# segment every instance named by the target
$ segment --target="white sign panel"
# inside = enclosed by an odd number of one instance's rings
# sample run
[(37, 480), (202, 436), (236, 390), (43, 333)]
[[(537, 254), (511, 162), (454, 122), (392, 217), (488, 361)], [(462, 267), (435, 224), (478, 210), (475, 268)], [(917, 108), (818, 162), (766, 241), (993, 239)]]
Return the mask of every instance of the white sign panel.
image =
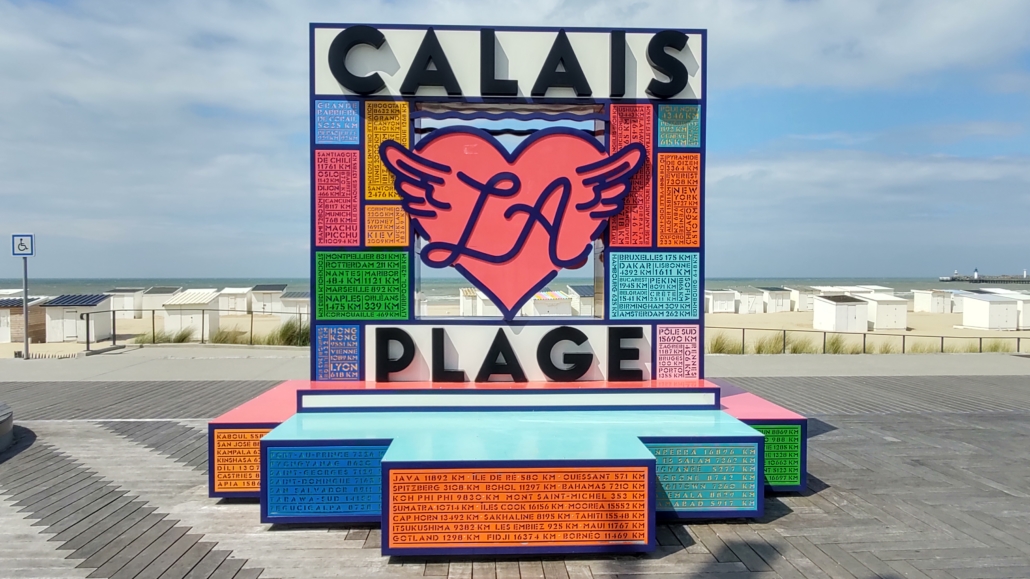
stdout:
[(34, 234), (14, 234), (12, 237), (12, 255), (16, 257), (27, 257), (34, 256)]
[[(503, 96), (526, 98), (650, 99), (655, 98), (700, 99), (702, 92), (702, 58), (703, 34), (699, 31), (626, 32), (616, 35), (606, 31), (487, 30), (493, 37), (493, 60), (489, 62), (489, 43), (482, 30), (426, 29), (400, 29), (359, 25), (366, 32), (358, 38), (337, 42), (335, 52), (331, 48), (344, 31), (360, 27), (314, 29), (315, 95), (356, 95), (339, 80), (348, 74), (362, 80), (377, 74), (383, 81), (375, 92), (362, 92), (363, 96), (457, 96), (453, 87), (418, 85), (414, 92), (402, 90), (413, 65), (420, 66), (428, 54), (444, 55), (448, 69), (464, 98)], [(547, 77), (553, 72), (566, 73), (573, 68), (581, 69), (584, 83), (577, 83), (579, 89), (559, 86), (560, 80), (541, 94), (533, 94), (543, 78), (570, 80), (571, 75)], [(482, 88), (504, 82), (509, 94), (484, 94)], [(682, 86), (677, 92), (663, 94), (648, 88)], [(440, 70), (438, 58), (421, 70)], [(333, 69), (331, 58), (341, 61), (346, 67)], [(483, 83), (483, 71), (493, 72), (493, 78)], [(625, 52), (619, 63), (620, 48)]]
[[(508, 366), (516, 362), (530, 383), (550, 380), (538, 361), (538, 351), (545, 335), (561, 326), (502, 326), (478, 325), (446, 326), (412, 325), (380, 326), (368, 325), (365, 354), (366, 380), (374, 380), (378, 362), (376, 333), (378, 328), (395, 328), (401, 330), (411, 338), (414, 349), (412, 360), (405, 368), (388, 376), (391, 382), (431, 381), (434, 354), (432, 332), (434, 328), (443, 328), (442, 356), (446, 369), (465, 373), (465, 381), (475, 381), (484, 365), (489, 365), (488, 356), (494, 347), (499, 329), (503, 332), (517, 360), (503, 360)], [(546, 349), (553, 366), (557, 368), (569, 367), (564, 354), (590, 354), (589, 366), (578, 381), (601, 381), (609, 379), (609, 355), (615, 346), (625, 355), (618, 366), (625, 370), (640, 370), (644, 380), (651, 375), (651, 334), (649, 326), (617, 326), (616, 328), (639, 329), (640, 338), (619, 340), (620, 344), (609, 344), (610, 326), (598, 325), (583, 325), (575, 327), (587, 339), (578, 345), (568, 340), (558, 341)], [(390, 341), (389, 359), (396, 359), (402, 357), (401, 344)], [(490, 381), (511, 381), (509, 376), (495, 376)]]

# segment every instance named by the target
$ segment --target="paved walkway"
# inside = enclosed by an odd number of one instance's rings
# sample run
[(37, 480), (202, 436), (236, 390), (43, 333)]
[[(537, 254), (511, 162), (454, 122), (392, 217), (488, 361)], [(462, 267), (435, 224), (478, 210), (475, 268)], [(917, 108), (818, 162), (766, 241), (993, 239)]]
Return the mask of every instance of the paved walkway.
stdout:
[(19, 445), (0, 457), (0, 577), (176, 577), (255, 578), (327, 577), (596, 578), (699, 577), (716, 578), (1030, 578), (1030, 376), (876, 377), (823, 378), (743, 378), (736, 381), (744, 387), (813, 418), (810, 430), (810, 492), (768, 497), (763, 520), (659, 526), (657, 552), (638, 556), (527, 559), (398, 559), (379, 556), (379, 529), (365, 526), (318, 528), (261, 525), (254, 502), (213, 500), (206, 497), (206, 445), (205, 420), (273, 385), (276, 381), (70, 382), (0, 382), (0, 397), (12, 404), (19, 419)]

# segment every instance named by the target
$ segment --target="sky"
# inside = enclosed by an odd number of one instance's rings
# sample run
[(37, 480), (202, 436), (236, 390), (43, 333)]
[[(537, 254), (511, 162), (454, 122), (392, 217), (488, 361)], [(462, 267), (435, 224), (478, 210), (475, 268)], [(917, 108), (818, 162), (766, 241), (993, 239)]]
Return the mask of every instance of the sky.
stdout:
[[(360, 2), (247, 1), (0, 1), (0, 236), (31, 231), (39, 238), (31, 273), (41, 277), (306, 277), (308, 270), (308, 22), (706, 28), (709, 33), (706, 188), (706, 269), (708, 277), (932, 277), (953, 272), (1021, 273), (1030, 261), (1030, 2), (997, 0), (991, 2), (763, 0), (748, 1), (368, 0)], [(19, 260), (0, 256), (0, 278), (20, 277)]]

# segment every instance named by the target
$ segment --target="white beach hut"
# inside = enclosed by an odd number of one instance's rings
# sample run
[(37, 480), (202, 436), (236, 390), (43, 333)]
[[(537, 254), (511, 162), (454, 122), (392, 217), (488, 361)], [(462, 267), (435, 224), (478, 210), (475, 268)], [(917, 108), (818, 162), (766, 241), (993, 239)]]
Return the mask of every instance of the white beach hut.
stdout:
[(873, 330), (900, 329), (907, 329), (907, 318), (908, 300), (889, 294), (874, 293), (866, 295), (856, 296), (868, 303), (867, 310), (868, 329)]
[(938, 313), (936, 314), (951, 313), (950, 303), (951, 299), (951, 293), (943, 290), (920, 290), (912, 289), (914, 302), (913, 307), (913, 312)]
[[(815, 296), (824, 296), (845, 295), (845, 291), (842, 287), (836, 286), (810, 286), (815, 293)], [(813, 306), (814, 308), (814, 301)]]
[(790, 290), (782, 287), (761, 287), (757, 289), (762, 290), (764, 307), (766, 313), (772, 313), (789, 312), (791, 308)]
[(1030, 294), (1018, 292), (1014, 292), (1006, 296), (1016, 300), (1017, 304), (1017, 328), (1020, 330), (1030, 330)]
[(860, 285), (855, 287), (864, 289), (869, 290), (874, 293), (878, 294), (895, 295), (895, 289), (888, 287), (876, 285)]
[(572, 298), (571, 307), (573, 315), (590, 317), (594, 315), (594, 294), (595, 296), (594, 286), (590, 284), (578, 284), (574, 285), (568, 285), (568, 295)]
[(284, 292), (281, 297), (283, 308), (283, 312), (280, 316), (280, 320), (284, 323), (290, 320), (299, 320), (301, 323), (310, 322), (310, 291), (296, 291), (294, 292)]
[(963, 313), (963, 303), (962, 298), (967, 292), (963, 290), (941, 290), (949, 293), (950, 297), (950, 313)]
[[(23, 301), (21, 296), (15, 297), (11, 295), (0, 295), (0, 343), (23, 343), (25, 326), (24, 320)], [(33, 343), (41, 343), (46, 341), (46, 314), (41, 306), (49, 298), (29, 296), (29, 340)]]
[(705, 290), (706, 303), (708, 301), (708, 312), (713, 313), (734, 313), (736, 310), (736, 294), (733, 290), (721, 289), (716, 290)]
[(219, 292), (217, 308), (220, 316), (226, 317), (247, 315), (251, 312), (252, 300), (252, 287), (226, 287)]
[(482, 317), (486, 316), (491, 317), (499, 317), (502, 315), (499, 309), (486, 294), (479, 290), (476, 290), (476, 316)]
[(126, 288), (120, 287), (112, 289), (104, 293), (111, 296), (111, 308), (114, 314), (117, 319), (137, 319), (142, 318), (142, 297), (146, 288)]
[(846, 295), (856, 296), (861, 295), (866, 295), (874, 293), (874, 290), (866, 287), (860, 286), (837, 286), (837, 289), (841, 291)]
[(261, 284), (253, 287), (251, 291), (252, 295), (252, 311), (256, 314), (275, 314), (282, 311), (282, 304), (281, 297), (288, 284)]
[(543, 291), (535, 294), (521, 309), (521, 314), (525, 316), (572, 316), (572, 297), (563, 292), (559, 291)]
[[(46, 313), (46, 339), (47, 343), (76, 342), (85, 343), (88, 335), (90, 343), (111, 338), (111, 296), (106, 294), (90, 294), (88, 295), (62, 295), (48, 301), (42, 305)], [(90, 314), (88, 324), (84, 318), (86, 313)]]
[(163, 315), (162, 307), (168, 299), (182, 291), (182, 287), (160, 286), (148, 288), (143, 294), (142, 299), (142, 310), (144, 317), (148, 317), (153, 314), (159, 315)]
[(761, 290), (751, 287), (747, 287), (734, 290), (736, 305), (736, 311), (740, 314), (752, 314), (763, 313), (764, 309), (763, 294)]
[(477, 290), (474, 288), (460, 288), (459, 293), (459, 316), (466, 317), (476, 316), (477, 300)]
[(1016, 330), (1018, 326), (1018, 309), (1017, 300), (1011, 297), (987, 293), (968, 293), (963, 296), (963, 327), (976, 329), (997, 330)]
[(201, 339), (206, 340), (218, 330), (219, 322), (219, 314), (217, 310), (218, 290), (212, 288), (208, 289), (190, 289), (172, 296), (163, 306), (165, 313), (164, 331), (174, 334), (184, 330), (192, 330), (192, 339)]
[(868, 328), (868, 302), (853, 296), (839, 295), (837, 296), (816, 296), (814, 300), (813, 313), (813, 327), (818, 330), (836, 332), (866, 332)]
[(790, 291), (790, 303), (792, 311), (803, 312), (812, 311), (814, 298), (816, 291), (814, 288), (807, 286), (793, 286), (793, 287), (784, 288)]

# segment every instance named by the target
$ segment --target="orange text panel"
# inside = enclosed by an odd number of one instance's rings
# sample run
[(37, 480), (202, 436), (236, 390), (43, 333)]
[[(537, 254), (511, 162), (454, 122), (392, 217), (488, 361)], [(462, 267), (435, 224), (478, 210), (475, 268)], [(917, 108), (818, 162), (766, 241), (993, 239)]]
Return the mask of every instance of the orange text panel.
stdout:
[(260, 490), (260, 439), (272, 429), (214, 429), (214, 455), (211, 459), (215, 492), (255, 492)]
[(389, 471), (388, 548), (513, 547), (597, 546), (627, 544), (646, 544), (648, 540), (648, 468), (642, 467), (567, 468), (395, 469)]
[(700, 154), (660, 153), (658, 157), (658, 192), (659, 202), (658, 225), (658, 246), (663, 247), (700, 247)]

